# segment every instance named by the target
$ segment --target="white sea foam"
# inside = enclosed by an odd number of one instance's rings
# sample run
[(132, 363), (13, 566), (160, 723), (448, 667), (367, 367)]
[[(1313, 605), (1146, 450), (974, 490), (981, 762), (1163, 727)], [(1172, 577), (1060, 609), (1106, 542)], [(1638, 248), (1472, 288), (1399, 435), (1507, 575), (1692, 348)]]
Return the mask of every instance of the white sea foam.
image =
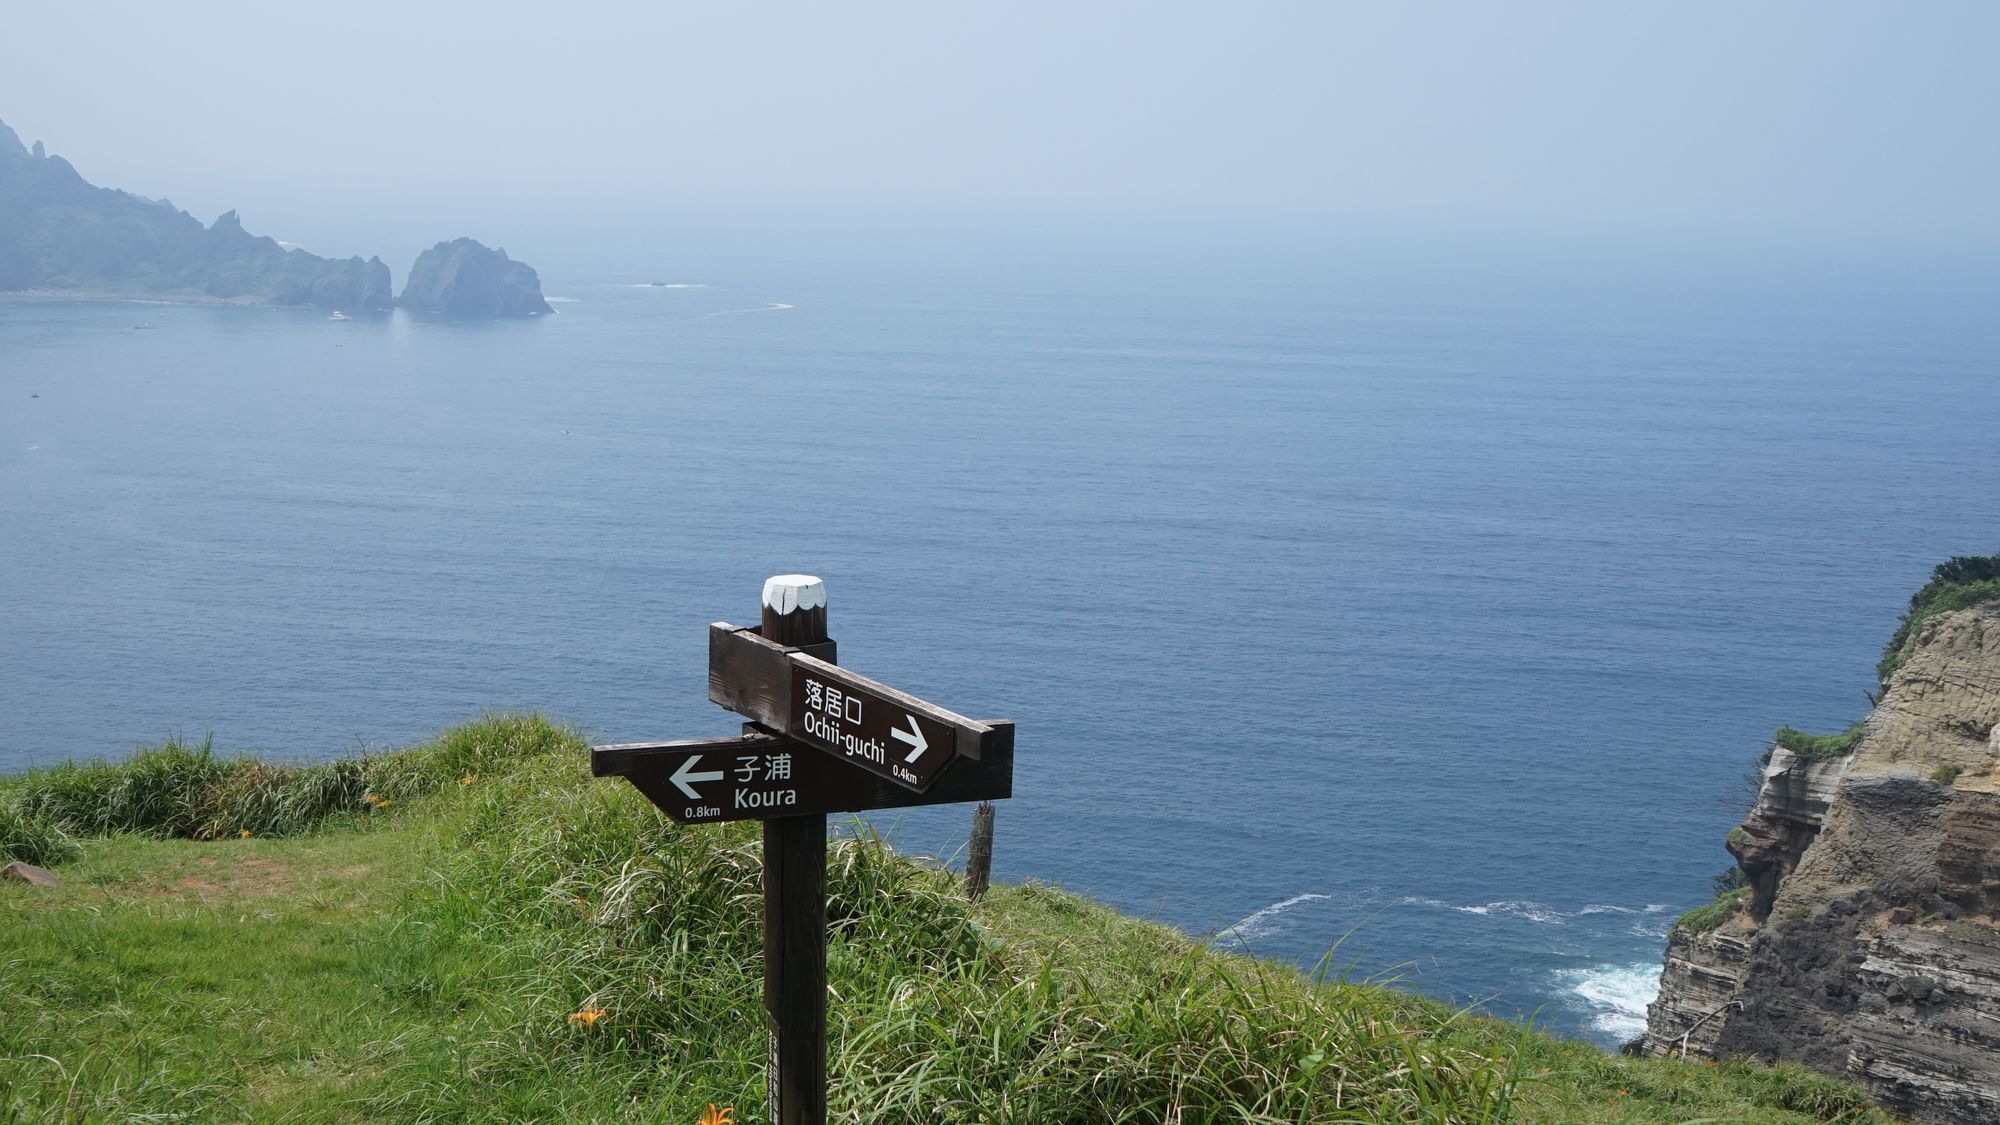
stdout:
[[(1438, 899), (1418, 896), (1406, 896), (1397, 900), (1397, 905), (1414, 906), (1448, 910), (1482, 916), (1498, 915), (1516, 917), (1543, 924), (1560, 925), (1566, 914), (1544, 904), (1529, 901), (1507, 900), (1478, 904), (1461, 905)], [(1578, 913), (1591, 912), (1587, 909)]]
[(552, 304), (561, 303), (579, 303), (580, 299), (572, 297), (562, 296), (545, 296), (544, 300)]
[(766, 311), (777, 311), (795, 309), (795, 305), (775, 302), (759, 306), (742, 308), (718, 310), (706, 314), (698, 319), (708, 319), (725, 316)]
[(1497, 914), (1517, 917), (1540, 924), (1549, 925), (1562, 925), (1564, 916), (1562, 912), (1541, 903), (1516, 900), (1505, 900), (1485, 904), (1453, 906), (1454, 910), (1479, 915), (1490, 915)]
[[(1593, 903), (1573, 911), (1565, 911), (1543, 903), (1526, 900), (1504, 900), (1475, 904), (1457, 904), (1433, 898), (1417, 896), (1406, 896), (1396, 900), (1398, 905), (1450, 910), (1480, 916), (1506, 917), (1517, 918), (1538, 924), (1556, 926), (1565, 925), (1571, 919), (1603, 914), (1641, 916), (1655, 915), (1670, 908), (1659, 904), (1649, 904), (1642, 908), (1604, 903)], [(1629, 926), (1629, 932), (1641, 936), (1664, 936), (1666, 922), (1640, 920)]]
[(650, 289), (684, 289), (709, 288), (706, 283), (665, 283), (661, 284), (645, 283), (638, 283), (631, 286), (635, 288)]
[(1273, 919), (1287, 909), (1309, 901), (1330, 899), (1330, 895), (1318, 893), (1302, 893), (1260, 909), (1216, 933), (1215, 940), (1231, 939), (1239, 941), (1260, 937), (1268, 932)]
[(1646, 1008), (1658, 995), (1661, 967), (1656, 963), (1638, 963), (1624, 966), (1608, 965), (1556, 971), (1554, 975), (1564, 990), (1578, 997), (1589, 1012), (1589, 1024), (1595, 1030), (1624, 1040), (1644, 1032), (1646, 1024)]

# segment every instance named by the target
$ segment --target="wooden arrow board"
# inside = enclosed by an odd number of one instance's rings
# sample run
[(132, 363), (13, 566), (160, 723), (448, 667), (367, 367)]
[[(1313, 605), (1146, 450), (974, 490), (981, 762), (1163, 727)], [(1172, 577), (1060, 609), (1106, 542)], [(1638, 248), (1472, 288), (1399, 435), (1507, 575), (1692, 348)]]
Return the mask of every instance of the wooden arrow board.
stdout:
[(718, 622), (710, 627), (710, 700), (884, 779), (916, 792), (925, 792), (956, 758), (983, 759), (999, 736), (993, 724), (970, 719), (851, 672), (799, 650), (776, 645), (753, 631)]
[(849, 812), (955, 802), (1006, 799), (1012, 792), (1012, 723), (990, 723), (1002, 735), (991, 754), (979, 762), (965, 762), (953, 775), (921, 794), (891, 785), (799, 741), (747, 728), (743, 737), (597, 746), (591, 749), (594, 776), (623, 776), (672, 819), (687, 824)]

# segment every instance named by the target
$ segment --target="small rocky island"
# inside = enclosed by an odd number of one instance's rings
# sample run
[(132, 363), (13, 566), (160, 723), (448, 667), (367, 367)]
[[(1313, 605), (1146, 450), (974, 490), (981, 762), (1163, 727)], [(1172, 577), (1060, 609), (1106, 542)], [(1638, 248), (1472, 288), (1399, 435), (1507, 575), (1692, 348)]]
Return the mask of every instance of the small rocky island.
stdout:
[(63, 157), (48, 154), (40, 141), (28, 149), (12, 129), (0, 121), (0, 291), (55, 296), (123, 298), (302, 307), (349, 311), (385, 311), (400, 303), (416, 311), (454, 317), (490, 319), (537, 316), (553, 311), (542, 298), (535, 270), (466, 238), (441, 244), (421, 256), (399, 303), (395, 298), (389, 269), (379, 257), (328, 259), (247, 232), (233, 209), (206, 226), (171, 203), (89, 184)]
[(541, 293), (538, 275), (532, 267), (509, 258), (504, 249), (492, 250), (471, 239), (463, 238), (439, 243), (418, 257), (398, 304), (407, 309), (447, 317), (489, 319), (538, 316), (554, 312)]

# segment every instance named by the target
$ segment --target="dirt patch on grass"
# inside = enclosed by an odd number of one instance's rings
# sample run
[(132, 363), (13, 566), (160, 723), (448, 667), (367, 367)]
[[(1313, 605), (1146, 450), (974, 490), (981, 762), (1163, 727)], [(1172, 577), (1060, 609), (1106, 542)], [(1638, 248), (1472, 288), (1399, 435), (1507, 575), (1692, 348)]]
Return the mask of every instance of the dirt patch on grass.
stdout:
[(191, 893), (206, 897), (223, 895), (260, 896), (291, 889), (297, 882), (291, 864), (266, 857), (234, 857), (204, 856), (197, 863), (201, 871), (184, 875), (158, 890), (176, 893)]

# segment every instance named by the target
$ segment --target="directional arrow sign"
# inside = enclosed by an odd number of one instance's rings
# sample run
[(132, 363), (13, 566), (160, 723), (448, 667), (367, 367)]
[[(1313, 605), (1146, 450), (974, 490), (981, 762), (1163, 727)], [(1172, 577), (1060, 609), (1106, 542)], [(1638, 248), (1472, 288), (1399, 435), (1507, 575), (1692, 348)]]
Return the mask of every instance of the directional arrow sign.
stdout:
[(690, 754), (669, 777), (669, 781), (674, 785), (691, 801), (700, 801), (703, 795), (693, 787), (692, 783), (701, 782), (721, 781), (726, 777), (723, 771), (693, 772), (695, 766), (701, 762), (701, 754)]
[(705, 823), (822, 813), (839, 813), (955, 802), (1005, 799), (1012, 794), (1012, 723), (990, 722), (1000, 737), (984, 759), (964, 762), (925, 793), (916, 793), (856, 769), (817, 748), (746, 725), (743, 737), (596, 746), (592, 750), (592, 773), (597, 776), (624, 776), (667, 814), (680, 823)]
[(929, 742), (912, 718), (910, 722), (910, 730), (906, 731), (900, 727), (892, 727), (890, 731), (891, 737), (910, 746), (910, 751), (903, 761), (913, 764), (929, 747)]
[(999, 737), (993, 724), (970, 719), (807, 654), (766, 640), (753, 631), (718, 622), (710, 627), (710, 699), (772, 730), (782, 732), (886, 780), (922, 793), (958, 758), (982, 759)]
[(909, 705), (921, 702), (857, 677), (829, 675), (834, 666), (803, 657), (794, 668), (792, 718), (787, 731), (802, 741), (836, 753), (851, 764), (906, 787), (923, 792), (954, 757), (955, 730), (935, 717), (938, 709), (924, 705), (924, 714)]

